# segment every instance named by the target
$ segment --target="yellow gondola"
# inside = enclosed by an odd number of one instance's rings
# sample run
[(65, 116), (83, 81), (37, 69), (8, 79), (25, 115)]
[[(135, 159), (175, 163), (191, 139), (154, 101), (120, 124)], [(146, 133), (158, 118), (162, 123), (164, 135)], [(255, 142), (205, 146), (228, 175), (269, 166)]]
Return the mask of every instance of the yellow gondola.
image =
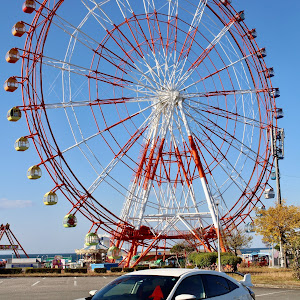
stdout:
[(7, 113), (7, 120), (10, 121), (14, 122), (18, 121), (21, 117), (22, 116), (21, 111), (18, 107), (14, 107), (10, 109)]
[(87, 235), (86, 233), (85, 240), (85, 245), (90, 246), (97, 245), (99, 242), (99, 238), (97, 234), (95, 233), (88, 233)]
[(43, 201), (45, 205), (56, 205), (58, 201), (58, 198), (55, 192), (51, 191), (47, 193), (46, 193), (43, 198)]
[(27, 172), (27, 175), (28, 179), (38, 179), (42, 176), (42, 172), (40, 168), (40, 167), (35, 165), (35, 166), (30, 167)]
[(29, 147), (30, 145), (28, 139), (26, 137), (22, 137), (18, 139), (17, 139), (14, 146), (16, 151), (26, 151)]

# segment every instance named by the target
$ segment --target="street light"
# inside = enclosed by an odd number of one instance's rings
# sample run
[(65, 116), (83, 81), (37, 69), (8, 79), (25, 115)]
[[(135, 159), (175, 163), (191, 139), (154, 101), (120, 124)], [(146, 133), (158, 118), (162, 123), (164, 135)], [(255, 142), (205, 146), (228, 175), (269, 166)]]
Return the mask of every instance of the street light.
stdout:
[(217, 209), (217, 236), (218, 244), (217, 248), (218, 254), (218, 271), (221, 272), (221, 266), (220, 249), (220, 238), (219, 221), (219, 211), (218, 207), (220, 202), (218, 201), (220, 200), (216, 200), (215, 202)]

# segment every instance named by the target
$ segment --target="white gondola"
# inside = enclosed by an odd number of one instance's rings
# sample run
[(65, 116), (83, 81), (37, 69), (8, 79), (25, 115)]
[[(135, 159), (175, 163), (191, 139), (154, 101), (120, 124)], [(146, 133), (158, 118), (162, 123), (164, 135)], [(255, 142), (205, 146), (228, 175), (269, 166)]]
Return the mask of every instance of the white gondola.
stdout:
[(259, 206), (261, 207), (258, 207), (258, 209), (256, 213), (257, 218), (258, 217), (260, 217), (264, 214), (262, 212), (266, 210), (267, 209), (263, 206)]
[(270, 189), (266, 189), (264, 192), (264, 195), (265, 199), (270, 199), (275, 197), (275, 193), (273, 189), (272, 188), (268, 188)]
[(250, 233), (256, 231), (254, 230), (254, 226), (253, 222), (250, 222), (246, 224), (245, 227), (245, 232)]

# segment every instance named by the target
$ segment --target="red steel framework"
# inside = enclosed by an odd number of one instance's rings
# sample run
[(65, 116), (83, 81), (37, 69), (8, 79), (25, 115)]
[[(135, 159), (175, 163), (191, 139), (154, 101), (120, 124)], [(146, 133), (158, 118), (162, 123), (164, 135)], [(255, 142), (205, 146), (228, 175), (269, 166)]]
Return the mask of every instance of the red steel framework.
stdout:
[[(267, 73), (268, 68), (264, 59), (264, 50), (257, 45), (253, 31), (249, 30), (244, 22), (243, 12), (238, 12), (226, 1), (200, 1), (195, 7), (195, 16), (191, 24), (176, 12), (183, 1), (168, 10), (170, 14), (151, 6), (151, 1), (144, 1), (145, 13), (131, 11), (127, 1), (117, 1), (121, 12), (127, 11), (126, 17), (118, 23), (112, 23), (110, 28), (106, 27), (98, 45), (81, 27), (74, 26), (60, 16), (60, 9), (64, 12), (64, 1), (45, 0), (41, 2), (35, 0), (36, 10), (31, 24), (27, 24), (27, 36), (22, 54), (22, 74), (18, 79), (22, 86), (23, 105), (17, 107), (25, 113), (29, 132), (27, 138), (32, 140), (41, 161), (37, 166), (44, 166), (55, 184), (53, 192), (59, 191), (71, 204), (70, 215), (80, 213), (92, 223), (89, 232), (105, 231), (111, 235), (113, 244), (127, 252), (122, 262), (125, 266), (135, 265), (152, 250), (165, 252), (178, 240), (184, 240), (196, 247), (211, 251), (216, 250), (216, 210), (214, 200), (218, 197), (226, 204), (222, 193), (233, 186), (239, 191), (239, 195), (231, 195), (234, 199), (220, 216), (221, 242), (222, 251), (226, 251), (226, 237), (232, 229), (248, 221), (252, 210), (258, 205), (263, 205), (260, 199), (268, 183), (273, 164), (270, 147), (270, 128), (277, 128), (274, 89)], [(112, 160), (88, 189), (69, 162), (65, 151), (57, 141), (49, 111), (52, 107), (64, 109), (77, 106), (89, 107), (97, 134), (112, 154)], [(63, 73), (78, 74), (87, 80), (89, 99), (76, 104), (60, 103), (49, 103), (45, 91), (44, 69), (48, 66), (55, 68), (59, 62)], [(208, 213), (212, 221), (203, 221), (205, 216), (196, 210), (197, 222), (182, 210), (177, 217), (186, 227), (171, 223), (169, 214), (145, 212), (152, 204), (151, 191), (172, 191), (177, 195), (182, 188), (181, 199), (186, 192), (196, 207), (199, 203), (199, 187), (203, 188)], [(107, 180), (107, 175), (120, 161), (133, 175), (121, 216), (92, 195), (102, 181)], [(78, 43), (89, 49), (92, 57), (90, 67), (85, 69), (77, 64), (47, 56), (48, 38), (54, 27), (66, 33)], [(208, 15), (223, 29), (218, 34), (210, 35), (200, 32), (200, 20)], [(238, 64), (249, 78), (249, 89), (237, 88), (238, 77), (234, 77)], [(250, 114), (242, 113), (240, 98), (251, 94), (254, 107)], [(220, 45), (234, 48), (239, 59), (229, 63), (224, 50)], [(232, 156), (245, 156), (241, 169), (246, 175), (236, 172), (239, 159), (233, 164)], [(214, 184), (221, 169), (229, 178), (220, 186)], [(110, 17), (101, 17), (102, 9), (95, 16), (103, 27)], [(163, 75), (161, 63), (164, 58), (169, 67)], [(124, 140), (116, 134), (115, 128), (123, 128)], [(132, 111), (130, 105), (138, 100), (139, 110)], [(242, 135), (240, 125), (252, 128)], [(151, 110), (143, 121), (139, 119), (147, 109)], [(106, 86), (110, 88), (107, 97), (102, 97)], [(140, 252), (140, 258), (132, 263), (132, 257)], [(115, 108), (115, 116), (108, 112), (107, 107)], [(226, 36), (228, 44), (219, 42)], [(86, 142), (75, 142), (74, 148)], [(155, 219), (156, 224), (152, 227), (148, 224)], [(133, 155), (138, 144), (138, 156)], [(255, 150), (250, 147), (254, 139)], [(163, 218), (165, 227), (159, 223)], [(225, 171), (231, 166), (233, 171)], [(250, 105), (243, 101), (242, 106)], [(150, 66), (146, 71), (142, 68)]]
[(1, 224), (0, 227), (0, 243), (4, 243), (3, 242), (4, 237), (6, 237), (9, 243), (9, 246), (8, 244), (4, 245), (0, 245), (0, 250), (12, 250), (17, 258), (20, 258), (19, 250), (20, 250), (25, 254), (28, 259), (29, 257), (23, 248), (18, 240), (13, 233), (10, 228), (10, 224), (6, 224), (6, 225)]

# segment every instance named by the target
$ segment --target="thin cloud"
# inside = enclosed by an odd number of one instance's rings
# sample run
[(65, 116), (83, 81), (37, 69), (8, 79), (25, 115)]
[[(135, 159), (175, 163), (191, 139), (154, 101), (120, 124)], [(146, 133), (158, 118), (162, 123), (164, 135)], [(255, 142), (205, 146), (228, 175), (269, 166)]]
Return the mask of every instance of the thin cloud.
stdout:
[(33, 202), (29, 200), (9, 200), (5, 198), (1, 198), (0, 201), (0, 208), (3, 209), (15, 209), (20, 208), (31, 207), (33, 204)]

